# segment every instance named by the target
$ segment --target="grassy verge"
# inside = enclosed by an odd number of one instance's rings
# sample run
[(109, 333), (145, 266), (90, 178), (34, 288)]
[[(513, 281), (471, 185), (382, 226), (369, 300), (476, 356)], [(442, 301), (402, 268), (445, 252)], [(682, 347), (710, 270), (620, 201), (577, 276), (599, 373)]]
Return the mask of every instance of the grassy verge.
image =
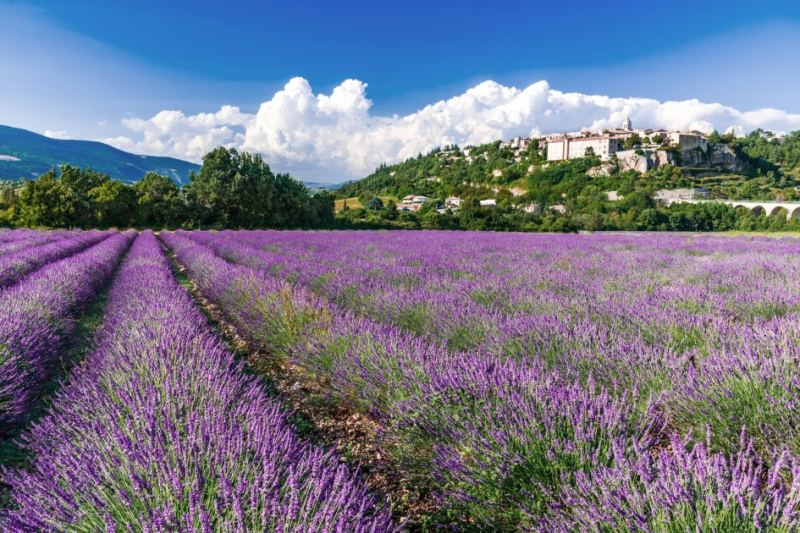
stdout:
[[(335, 212), (341, 211), (346, 203), (347, 207), (351, 209), (355, 209), (363, 206), (359, 201), (358, 197), (353, 197), (345, 199), (339, 199), (335, 200)], [(379, 196), (384, 203), (384, 206), (390, 199), (396, 203), (400, 203), (399, 199), (393, 196)]]

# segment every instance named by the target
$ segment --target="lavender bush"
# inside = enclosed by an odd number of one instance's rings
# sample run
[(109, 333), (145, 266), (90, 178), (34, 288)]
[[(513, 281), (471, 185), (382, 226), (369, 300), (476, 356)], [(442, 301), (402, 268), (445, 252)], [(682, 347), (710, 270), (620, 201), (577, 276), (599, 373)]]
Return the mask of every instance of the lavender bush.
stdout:
[[(712, 454), (705, 443), (691, 444), (675, 435), (671, 440), (669, 452), (628, 454), (616, 449), (613, 466), (596, 470), (591, 473), (578, 473), (576, 483), (566, 486), (562, 493), (562, 500), (547, 518), (538, 520), (534, 530), (570, 533), (575, 531), (657, 533), (697, 532), (788, 533), (800, 529), (800, 466), (795, 458), (777, 457), (772, 467), (767, 467), (742, 437), (741, 451), (727, 457), (723, 454)], [(793, 480), (788, 484), (783, 477)]]
[[(675, 516), (675, 529), (659, 529), (651, 523), (633, 531), (725, 530), (743, 524), (741, 517), (762, 517), (752, 523), (791, 530), (796, 519), (793, 461), (797, 453), (797, 347), (800, 343), (798, 240), (671, 235), (595, 235), (591, 236), (378, 232), (180, 232), (163, 236), (195, 279), (247, 336), (304, 369), (337, 396), (384, 424), (384, 443), (403, 464), (435, 484), (442, 502), (486, 530), (530, 528), (544, 530), (561, 520), (569, 530), (584, 531), (586, 524), (570, 522), (576, 487), (608, 483), (608, 472), (686, 456), (681, 472), (694, 486), (679, 505), (656, 499), (648, 509), (653, 515)], [(772, 485), (752, 484), (746, 497), (739, 491), (741, 476), (726, 484), (703, 475), (708, 463), (730, 472), (748, 460), (750, 479), (771, 478)], [(672, 453), (677, 441), (663, 434), (677, 429), (694, 440)], [(767, 509), (779, 509), (786, 520), (769, 522)], [(651, 489), (632, 476), (632, 494)], [(696, 523), (685, 517), (685, 509), (699, 509)], [(595, 530), (611, 531), (623, 526), (600, 523)]]
[(116, 234), (88, 249), (71, 257), (53, 263), (30, 275), (21, 283), (0, 293), (0, 429), (7, 430), (18, 426), (24, 419), (31, 405), (47, 382), (64, 344), (68, 339), (79, 314), (107, 283), (123, 255), (135, 236), (135, 231), (122, 234)]
[(593, 382), (586, 386), (564, 384), (569, 380), (541, 365), (522, 366), (512, 360), (500, 361), (488, 354), (454, 353), (396, 328), (379, 325), (335, 308), (305, 291), (288, 289), (268, 276), (226, 263), (185, 237), (185, 235), (161, 234), (196, 281), (253, 338), (321, 377), (340, 397), (372, 413), (386, 425), (387, 436), (397, 447), (401, 462), (414, 471), (426, 471), (458, 511), (497, 528), (524, 522), (521, 501), (543, 506), (550, 496), (539, 488), (543, 483), (554, 492), (563, 472), (574, 472), (607, 463), (612, 442), (622, 447), (628, 441), (651, 442), (660, 429), (657, 415), (652, 407), (641, 417), (629, 395), (621, 394), (617, 398)]
[(73, 237), (59, 240), (40, 246), (25, 248), (9, 254), (0, 256), (0, 290), (8, 287), (20, 281), (27, 274), (47, 264), (70, 256), (100, 242), (116, 232), (112, 230), (101, 232), (92, 230), (88, 232), (81, 232)]
[(46, 232), (37, 232), (29, 234), (23, 234), (16, 238), (6, 241), (0, 240), (0, 255), (4, 255), (24, 249), (38, 246), (63, 239), (70, 236), (70, 232), (61, 230)]
[(288, 425), (279, 402), (269, 397), (261, 384), (245, 374), (242, 365), (206, 325), (205, 318), (172, 274), (172, 269), (152, 232), (143, 233), (135, 242), (110, 292), (104, 323), (97, 336), (92, 356), (73, 374), (69, 384), (54, 401), (53, 410), (23, 437), (34, 456), (30, 472), (5, 472), (16, 508), (2, 515), (2, 531), (134, 531), (157, 532), (194, 531), (373, 532), (394, 531), (389, 514), (335, 454), (301, 443)]

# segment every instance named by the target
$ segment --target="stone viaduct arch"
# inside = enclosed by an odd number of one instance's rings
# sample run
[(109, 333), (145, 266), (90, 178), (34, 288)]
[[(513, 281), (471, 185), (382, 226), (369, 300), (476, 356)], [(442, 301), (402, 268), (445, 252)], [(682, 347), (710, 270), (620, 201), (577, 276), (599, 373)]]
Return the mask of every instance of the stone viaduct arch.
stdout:
[(734, 209), (742, 207), (752, 211), (755, 216), (759, 216), (762, 214), (769, 216), (777, 216), (782, 209), (787, 209), (787, 218), (791, 219), (792, 217), (800, 219), (800, 202), (769, 202), (729, 200), (675, 200), (687, 203), (700, 203), (709, 202), (722, 203), (733, 206)]

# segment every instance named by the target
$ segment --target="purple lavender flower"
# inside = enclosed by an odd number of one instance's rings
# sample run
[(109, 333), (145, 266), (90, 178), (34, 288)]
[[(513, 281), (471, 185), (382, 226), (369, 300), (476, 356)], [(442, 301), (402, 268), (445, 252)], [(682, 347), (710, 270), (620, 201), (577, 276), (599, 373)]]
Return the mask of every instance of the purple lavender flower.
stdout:
[(338, 531), (369, 532), (396, 531), (387, 508), (378, 503), (365, 485), (334, 454), (301, 442), (286, 421), (287, 414), (258, 380), (245, 374), (243, 366), (206, 324), (204, 316), (173, 275), (171, 266), (152, 231), (139, 235), (119, 271), (109, 295), (105, 319), (94, 340), (94, 349), (85, 364), (75, 369), (69, 383), (53, 401), (52, 411), (24, 434), (23, 440), (33, 456), (30, 471), (3, 471), (15, 507), (0, 514), (0, 529), (11, 532), (42, 530), (104, 531), (112, 525), (134, 531)]

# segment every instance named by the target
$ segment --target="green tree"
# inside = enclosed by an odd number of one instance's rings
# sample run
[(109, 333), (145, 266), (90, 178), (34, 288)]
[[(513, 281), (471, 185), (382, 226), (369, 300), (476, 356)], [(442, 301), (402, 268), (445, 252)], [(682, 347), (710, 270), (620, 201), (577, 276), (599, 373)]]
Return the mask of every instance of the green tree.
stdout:
[(176, 227), (180, 224), (183, 218), (185, 205), (181, 191), (178, 187), (170, 178), (151, 172), (133, 186), (136, 196), (137, 213), (136, 220), (136, 225), (157, 229)]
[(737, 193), (737, 199), (758, 199), (760, 193), (760, 189), (759, 185), (756, 180), (747, 180), (739, 189)]
[(88, 196), (91, 200), (93, 211), (93, 217), (98, 228), (106, 228), (113, 227), (120, 228), (127, 228), (132, 226), (136, 219), (136, 195), (134, 188), (119, 181), (109, 179), (88, 192)]
[(629, 139), (624, 142), (623, 147), (626, 151), (627, 150), (634, 148), (641, 145), (642, 141), (641, 137), (637, 134), (633, 134)]
[(58, 178), (55, 169), (52, 169), (35, 180), (27, 180), (19, 196), (14, 209), (13, 220), (16, 225), (28, 227), (61, 228), (70, 228), (79, 226), (78, 216), (83, 210), (82, 202), (78, 195), (65, 183)]
[(5, 184), (0, 187), (0, 209), (7, 209), (12, 208), (15, 204), (17, 200), (18, 196), (17, 190), (13, 184)]
[(390, 199), (386, 203), (381, 213), (381, 218), (388, 220), (396, 220), (398, 216), (397, 205), (394, 201)]
[(720, 144), (724, 141), (723, 140), (721, 136), (717, 130), (714, 130), (707, 138), (709, 142), (716, 144)]
[(4, 227), (13, 226), (13, 210), (18, 198), (17, 190), (13, 183), (9, 183), (4, 185), (0, 186), (0, 227)]
[[(262, 217), (257, 217), (262, 227), (275, 227), (279, 228), (300, 227), (309, 225), (311, 210), (311, 198), (305, 185), (301, 182), (284, 173), (276, 175), (274, 180), (275, 192), (272, 198), (271, 209), (267, 211), (260, 211)], [(269, 184), (268, 176), (265, 172), (265, 180), (260, 188), (265, 200), (268, 198)], [(259, 212), (260, 206), (256, 205), (252, 207), (254, 214)], [(262, 162), (261, 164), (269, 170), (268, 166)]]
[(382, 199), (377, 196), (375, 196), (366, 202), (366, 208), (372, 211), (377, 211), (381, 210), (384, 206)]
[(107, 174), (102, 174), (92, 171), (91, 168), (83, 169), (66, 164), (60, 167), (60, 181), (78, 195), (84, 198), (86, 198), (91, 190), (101, 186), (111, 179)]
[(496, 194), (496, 198), (498, 209), (504, 212), (509, 212), (513, 207), (512, 203), (514, 198), (512, 193), (507, 189), (502, 189)]
[(311, 217), (306, 225), (312, 227), (328, 227), (334, 222), (335, 202), (335, 196), (329, 192), (325, 191), (311, 196)]
[(287, 174), (274, 175), (261, 156), (220, 147), (205, 155), (200, 173), (191, 175), (191, 183), (186, 186), (186, 196), (193, 223), (202, 227), (229, 228), (287, 227), (305, 226), (317, 217), (308, 191), (304, 185)]

